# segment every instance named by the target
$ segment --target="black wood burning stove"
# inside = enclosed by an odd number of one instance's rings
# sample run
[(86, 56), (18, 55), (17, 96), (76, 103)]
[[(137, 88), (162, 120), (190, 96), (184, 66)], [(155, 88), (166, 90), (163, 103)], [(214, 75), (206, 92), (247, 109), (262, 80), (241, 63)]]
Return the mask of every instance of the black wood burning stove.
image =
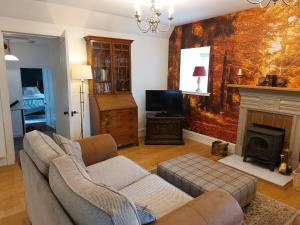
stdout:
[(244, 162), (246, 162), (248, 157), (252, 159), (269, 166), (270, 170), (274, 172), (275, 166), (280, 165), (280, 155), (282, 152), (284, 144), (284, 140), (285, 132), (283, 129), (279, 129), (271, 127), (254, 124), (248, 127), (246, 132), (244, 144), (243, 149), (244, 158)]

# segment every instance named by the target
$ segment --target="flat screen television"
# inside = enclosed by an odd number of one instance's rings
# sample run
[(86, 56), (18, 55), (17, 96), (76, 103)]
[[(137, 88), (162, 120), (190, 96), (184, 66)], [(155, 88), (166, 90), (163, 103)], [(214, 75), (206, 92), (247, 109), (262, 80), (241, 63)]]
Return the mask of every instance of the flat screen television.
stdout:
[(146, 111), (165, 112), (167, 112), (171, 114), (181, 114), (183, 113), (182, 100), (182, 93), (181, 91), (167, 90), (146, 90)]

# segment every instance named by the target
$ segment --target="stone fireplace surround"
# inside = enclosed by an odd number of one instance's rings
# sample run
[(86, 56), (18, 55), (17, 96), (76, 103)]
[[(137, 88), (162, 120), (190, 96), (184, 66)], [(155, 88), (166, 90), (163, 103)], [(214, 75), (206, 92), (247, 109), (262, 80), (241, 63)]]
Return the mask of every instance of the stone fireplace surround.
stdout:
[(255, 123), (281, 128), (286, 130), (285, 146), (289, 148), (290, 152), (290, 162), (293, 168), (294, 169), (298, 168), (299, 164), (300, 150), (300, 89), (296, 88), (287, 88), (265, 87), (242, 85), (229, 85), (228, 88), (238, 88), (240, 93), (241, 98), (239, 119), (237, 139), (235, 150), (235, 154), (242, 156), (245, 132), (248, 125)]

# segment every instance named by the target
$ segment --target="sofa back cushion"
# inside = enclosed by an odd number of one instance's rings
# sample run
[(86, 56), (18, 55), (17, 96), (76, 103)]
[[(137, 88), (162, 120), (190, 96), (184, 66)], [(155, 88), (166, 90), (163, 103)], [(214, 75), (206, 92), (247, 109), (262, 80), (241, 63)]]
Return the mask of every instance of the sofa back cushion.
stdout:
[(49, 180), (50, 186), (52, 190), (65, 209), (77, 225), (87, 225), (85, 224), (94, 225), (102, 224), (109, 225), (138, 225), (140, 224), (135, 205), (128, 199), (124, 196), (106, 186), (97, 184), (85, 177), (76, 164), (69, 156), (65, 155), (53, 160), (50, 166)]
[(33, 161), (41, 173), (46, 177), (48, 177), (50, 163), (53, 159), (65, 154), (63, 150), (48, 136), (38, 131), (31, 131), (33, 132), (26, 133), (23, 142), (24, 149)]
[(61, 148), (67, 154), (73, 159), (83, 168), (87, 171), (88, 171), (86, 167), (82, 158), (82, 153), (80, 144), (77, 142), (66, 138), (58, 134), (53, 134), (53, 138), (55, 141)]
[(66, 213), (65, 211), (57, 200), (50, 188), (48, 181), (45, 176), (41, 173), (31, 158), (23, 149), (20, 153), (20, 159), (22, 167), (22, 171), (24, 183), (26, 206), (26, 211), (30, 219), (32, 225), (74, 225), (72, 221)]

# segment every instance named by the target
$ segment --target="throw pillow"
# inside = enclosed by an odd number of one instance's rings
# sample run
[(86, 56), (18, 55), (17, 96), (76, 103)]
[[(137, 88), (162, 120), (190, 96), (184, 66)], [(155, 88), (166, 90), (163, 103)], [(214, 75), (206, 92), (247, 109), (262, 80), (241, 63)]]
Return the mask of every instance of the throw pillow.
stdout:
[(138, 215), (139, 218), (142, 225), (150, 224), (151, 223), (155, 221), (156, 221), (156, 217), (154, 213), (149, 209), (145, 206), (145, 207), (138, 205), (140, 204), (135, 204), (136, 206), (137, 211)]
[(88, 171), (86, 167), (82, 158), (82, 154), (80, 145), (79, 143), (68, 139), (62, 136), (57, 134), (53, 134), (54, 139), (55, 141), (65, 152), (67, 154), (78, 164), (86, 171)]

